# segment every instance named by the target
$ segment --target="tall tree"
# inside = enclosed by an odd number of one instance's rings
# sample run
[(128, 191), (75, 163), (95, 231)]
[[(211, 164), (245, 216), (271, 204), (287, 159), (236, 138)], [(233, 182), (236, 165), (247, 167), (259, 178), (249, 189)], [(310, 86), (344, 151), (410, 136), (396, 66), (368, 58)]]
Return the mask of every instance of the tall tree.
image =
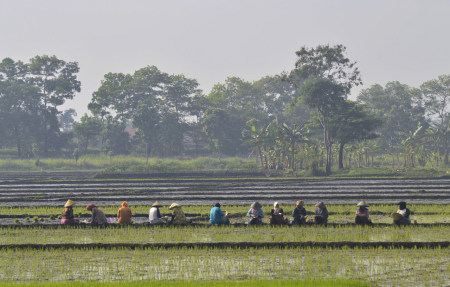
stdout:
[(101, 119), (94, 116), (88, 116), (86, 113), (80, 120), (80, 122), (74, 122), (73, 127), (74, 135), (77, 139), (82, 153), (86, 153), (90, 144), (100, 140), (100, 136), (102, 128), (102, 124)]
[(133, 125), (138, 129), (136, 137), (139, 141), (145, 145), (146, 162), (148, 165), (148, 159), (152, 150), (152, 148), (158, 141), (158, 133), (159, 133), (161, 117), (160, 116), (157, 108), (144, 104), (138, 106), (136, 111), (133, 115)]
[(377, 140), (377, 145), (381, 148), (394, 154), (398, 152), (402, 145), (402, 141), (412, 132), (414, 132), (419, 124), (424, 128), (423, 132), (428, 128), (428, 124), (425, 118), (425, 110), (421, 102), (421, 94), (419, 90), (400, 83), (396, 81), (387, 83), (385, 87), (377, 84), (361, 91), (357, 99), (362, 103), (366, 105), (368, 109), (384, 119), (384, 124), (377, 130), (381, 136)]
[(2, 140), (3, 144), (8, 146), (13, 143), (8, 139), (14, 139), (14, 144), (17, 149), (17, 153), (19, 157), (25, 156), (31, 154), (31, 150), (32, 144), (38, 142), (40, 134), (40, 125), (41, 121), (40, 112), (41, 111), (39, 90), (34, 86), (27, 82), (28, 70), (28, 66), (20, 61), (15, 62), (9, 58), (4, 58), (0, 64), (0, 115), (2, 124), (0, 128), (0, 134), (3, 135)]
[(450, 115), (450, 75), (441, 75), (437, 79), (425, 82), (420, 87), (424, 95), (424, 105), (431, 122), (434, 123), (435, 128), (438, 132), (439, 137), (438, 139), (442, 146), (444, 153), (444, 163), (449, 164), (449, 149), (450, 141), (449, 137), (450, 133), (449, 129)]
[(76, 92), (80, 92), (80, 83), (77, 79), (76, 75), (79, 71), (78, 62), (66, 62), (57, 58), (56, 56), (45, 56), (37, 56), (31, 59), (30, 60), (29, 68), (31, 74), (29, 79), (31, 83), (39, 89), (41, 96), (41, 101), (43, 120), (42, 124), (43, 128), (44, 145), (43, 148), (45, 156), (48, 156), (49, 140), (49, 133), (55, 131), (50, 129), (52, 121), (57, 123), (56, 119), (58, 112), (58, 106), (62, 105), (68, 99), (73, 99)]
[(331, 47), (328, 45), (320, 45), (315, 48), (310, 48), (302, 47), (296, 54), (298, 58), (295, 64), (295, 68), (289, 75), (289, 81), (296, 87), (300, 89), (297, 99), (302, 99), (309, 106), (317, 109), (320, 122), (323, 128), (323, 134), (324, 144), (327, 153), (326, 162), (326, 174), (331, 174), (332, 152), (332, 144), (329, 132), (329, 121), (335, 105), (340, 104), (345, 100), (352, 87), (362, 84), (360, 74), (355, 62), (350, 61), (345, 54), (346, 48), (342, 45), (338, 45)]
[(336, 107), (336, 111), (333, 115), (330, 121), (330, 137), (339, 144), (339, 169), (343, 169), (343, 153), (345, 144), (351, 143), (352, 142), (373, 139), (378, 136), (374, 131), (381, 126), (383, 122), (381, 118), (372, 113), (369, 112), (364, 105), (352, 101), (346, 100), (340, 105)]

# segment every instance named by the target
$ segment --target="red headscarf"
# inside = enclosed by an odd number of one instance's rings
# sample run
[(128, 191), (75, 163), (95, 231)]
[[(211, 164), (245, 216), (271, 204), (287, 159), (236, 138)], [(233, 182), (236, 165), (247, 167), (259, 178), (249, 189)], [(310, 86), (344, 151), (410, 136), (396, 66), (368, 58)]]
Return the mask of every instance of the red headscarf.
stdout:
[(86, 209), (87, 211), (91, 211), (92, 209), (98, 207), (94, 204), (91, 204), (87, 205)]
[(122, 204), (122, 207), (128, 207), (128, 204), (125, 200)]

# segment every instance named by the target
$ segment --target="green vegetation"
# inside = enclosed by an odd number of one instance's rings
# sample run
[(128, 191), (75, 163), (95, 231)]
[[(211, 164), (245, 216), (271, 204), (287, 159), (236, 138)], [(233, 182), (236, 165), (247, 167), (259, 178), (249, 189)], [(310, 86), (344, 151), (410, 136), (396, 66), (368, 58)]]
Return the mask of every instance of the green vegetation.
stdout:
[[(0, 134), (0, 170), (22, 171), (75, 170), (104, 170), (108, 172), (165, 172), (203, 170), (263, 170), (268, 174), (280, 169), (282, 176), (321, 176), (333, 174), (344, 176), (448, 176), (450, 143), (449, 89), (450, 75), (441, 75), (415, 88), (396, 81), (389, 82), (384, 86), (375, 84), (361, 91), (356, 101), (347, 100), (352, 88), (362, 84), (359, 70), (355, 62), (346, 56), (346, 47), (340, 44), (332, 46), (302, 47), (295, 53), (297, 57), (293, 70), (285, 74), (267, 76), (252, 82), (232, 76), (217, 84), (207, 93), (200, 90), (198, 80), (161, 71), (156, 66), (147, 66), (130, 73), (107, 73), (92, 97), (88, 107), (90, 113), (82, 115), (79, 121), (75, 121), (76, 110), (59, 110), (67, 99), (71, 99), (80, 91), (81, 83), (76, 77), (79, 71), (78, 62), (66, 62), (54, 56), (36, 56), (27, 62), (5, 58), (0, 63), (0, 118), (3, 124)], [(192, 158), (204, 155), (214, 157), (197, 161), (186, 159), (181, 163), (171, 159), (164, 160), (158, 159), (185, 156)], [(228, 160), (221, 158), (238, 156), (245, 158)], [(97, 159), (91, 160), (93, 154)]]
[(88, 228), (75, 226), (53, 229), (48, 229), (39, 227), (29, 228), (18, 228), (10, 229), (6, 227), (0, 227), (0, 244), (4, 245), (11, 244), (61, 244), (124, 243), (136, 244), (157, 243), (206, 243), (229, 242), (353, 242), (430, 242), (448, 241), (450, 237), (450, 226), (435, 226), (431, 227), (411, 226), (400, 228), (393, 226), (374, 227), (354, 226), (345, 226), (331, 227), (315, 226), (293, 227), (277, 226), (241, 227), (225, 226), (219, 227), (211, 226), (191, 227), (193, 226), (169, 227), (162, 226), (137, 228), (133, 227), (114, 228), (110, 227), (104, 228)]
[(155, 287), (330, 287), (368, 287), (372, 285), (366, 282), (351, 280), (263, 280), (254, 280), (250, 281), (210, 281), (206, 282), (198, 281), (166, 281), (162, 282), (158, 281), (130, 282), (90, 282), (50, 283), (39, 283), (35, 282), (31, 283), (0, 283), (0, 287), (64, 287), (120, 287), (125, 285), (128, 287), (146, 287), (150, 286)]
[(366, 280), (380, 286), (390, 285), (395, 281), (400, 286), (417, 286), (426, 285), (431, 282), (438, 287), (448, 285), (448, 258), (450, 254), (448, 248), (434, 249), (415, 249), (411, 250), (370, 248), (354, 249), (328, 249), (306, 248), (234, 249), (230, 248), (220, 249), (197, 248), (151, 249), (138, 249), (132, 250), (123, 248), (110, 250), (100, 249), (70, 250), (2, 250), (2, 257), (10, 259), (0, 261), (0, 281), (11, 282), (50, 281), (54, 282), (77, 281), (139, 281), (156, 280), (161, 281), (184, 280), (188, 281), (231, 280), (290, 280), (341, 279)]

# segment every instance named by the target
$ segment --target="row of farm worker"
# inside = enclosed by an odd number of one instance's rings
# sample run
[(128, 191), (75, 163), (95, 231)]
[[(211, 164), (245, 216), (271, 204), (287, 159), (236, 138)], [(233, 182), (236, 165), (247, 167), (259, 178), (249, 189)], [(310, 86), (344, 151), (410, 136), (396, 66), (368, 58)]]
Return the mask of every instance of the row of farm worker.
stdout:
[[(322, 224), (327, 224), (328, 220), (328, 211), (326, 206), (322, 201), (315, 204), (314, 220), (308, 218), (304, 205), (304, 201), (298, 200), (292, 214), (293, 219), (289, 221), (284, 218), (284, 212), (277, 201), (270, 213), (270, 224), (274, 225), (289, 224), (293, 224), (300, 225), (309, 223)], [(149, 220), (150, 224), (187, 224), (191, 221), (185, 216), (181, 206), (177, 203), (171, 204), (169, 208), (172, 212), (171, 217), (162, 216), (159, 209), (164, 206), (157, 201), (151, 205), (149, 213)], [(406, 202), (401, 202), (397, 203), (398, 209), (396, 213), (392, 213), (393, 223), (399, 225), (406, 225), (411, 223), (410, 216), (410, 211), (406, 206)], [(258, 201), (251, 204), (247, 214), (249, 221), (245, 223), (252, 225), (263, 223), (264, 213), (261, 205)], [(210, 212), (210, 223), (219, 225), (222, 224), (230, 224), (227, 211), (222, 211), (220, 203), (216, 203)], [(371, 225), (372, 222), (369, 216), (368, 204), (364, 201), (358, 203), (355, 218), (355, 223), (363, 225)], [(103, 212), (94, 204), (88, 204), (86, 210), (92, 212), (92, 216), (88, 222), (89, 223), (101, 225), (110, 223)], [(61, 224), (77, 224), (80, 222), (74, 217), (73, 208), (75, 202), (71, 200), (68, 200), (62, 213)], [(117, 213), (118, 224), (128, 224), (132, 223), (132, 214), (131, 210), (128, 206), (127, 202), (123, 202)]]

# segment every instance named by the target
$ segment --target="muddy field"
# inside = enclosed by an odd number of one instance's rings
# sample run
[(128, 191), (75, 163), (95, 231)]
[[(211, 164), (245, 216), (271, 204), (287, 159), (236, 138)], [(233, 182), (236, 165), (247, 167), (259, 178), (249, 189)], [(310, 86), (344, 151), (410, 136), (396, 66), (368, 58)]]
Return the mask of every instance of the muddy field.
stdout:
[(332, 204), (339, 203), (352, 203), (363, 200), (373, 203), (394, 203), (400, 200), (404, 200), (410, 203), (433, 203), (450, 204), (450, 179), (325, 179), (321, 180), (313, 179), (273, 179), (264, 177), (256, 178), (241, 178), (234, 176), (212, 174), (199, 176), (190, 174), (170, 175), (156, 175), (145, 178), (98, 178), (93, 174), (79, 173), (65, 174), (37, 174), (23, 175), (22, 178), (0, 175), (3, 179), (0, 183), (0, 206), (62, 206), (69, 198), (82, 205), (94, 202), (98, 205), (118, 205), (125, 200), (131, 205), (151, 205), (156, 199), (165, 205), (175, 202), (185, 205), (209, 205), (215, 202), (233, 205), (246, 205), (256, 200), (264, 204), (271, 204), (275, 201), (285, 204), (290, 204), (298, 199), (303, 199), (307, 203), (322, 201)]

